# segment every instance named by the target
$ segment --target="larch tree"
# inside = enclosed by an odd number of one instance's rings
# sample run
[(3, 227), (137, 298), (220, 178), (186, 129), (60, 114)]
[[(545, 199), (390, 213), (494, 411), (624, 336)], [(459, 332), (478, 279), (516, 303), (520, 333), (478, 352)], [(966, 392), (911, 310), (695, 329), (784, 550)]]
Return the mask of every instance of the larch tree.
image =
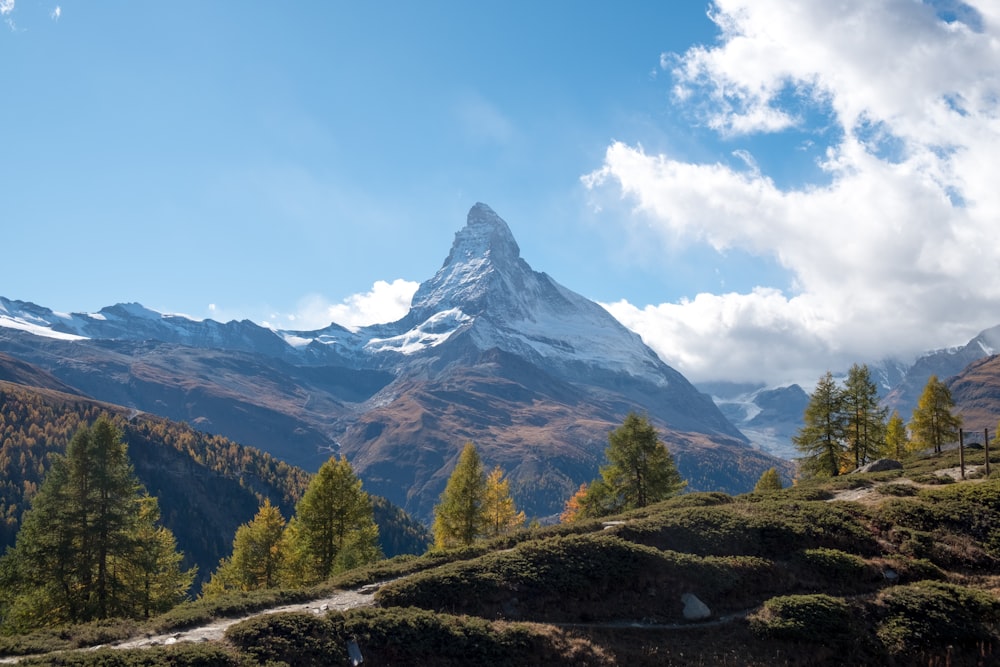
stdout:
[(525, 525), (526, 516), (523, 511), (517, 511), (514, 501), (510, 494), (510, 485), (509, 480), (504, 479), (504, 471), (497, 465), (486, 478), (483, 503), (485, 537), (491, 537), (506, 534)]
[(631, 411), (620, 426), (609, 434), (609, 445), (604, 451), (609, 463), (600, 469), (600, 478), (593, 481), (589, 486), (586, 494), (580, 501), (583, 516), (601, 516), (643, 507), (680, 493), (686, 485), (675, 465), (673, 458), (647, 418)]
[(120, 430), (107, 416), (100, 416), (92, 427), (82, 426), (72, 438), (64, 456), (54, 454), (49, 471), (27, 511), (13, 549), (5, 555), (2, 570), (7, 580), (2, 582), (8, 604), (5, 620), (15, 627), (27, 628), (116, 617), (140, 617), (171, 605), (184, 595), (194, 574), (181, 572), (172, 534), (155, 526), (159, 514), (155, 502), (141, 494), (141, 486), (134, 474)]
[(858, 468), (881, 455), (885, 449), (885, 430), (886, 410), (880, 406), (877, 387), (871, 379), (870, 372), (867, 365), (859, 365), (855, 363), (850, 369), (841, 394), (842, 407), (845, 419), (845, 432), (848, 454), (853, 456), (854, 468)]
[(803, 470), (807, 475), (826, 476), (836, 476), (840, 474), (847, 455), (844, 443), (846, 432), (846, 421), (843, 410), (842, 393), (829, 371), (819, 380), (804, 413), (804, 424), (793, 438), (794, 445), (803, 455), (799, 460)]
[(132, 606), (139, 616), (146, 618), (167, 611), (184, 600), (196, 576), (197, 566), (187, 570), (182, 569), (183, 554), (177, 550), (176, 539), (170, 530), (160, 525), (160, 512), (157, 498), (147, 495), (140, 499), (140, 510), (135, 532), (135, 548), (128, 560), (122, 563), (133, 599)]
[(283, 537), (286, 523), (279, 510), (266, 498), (254, 518), (237, 529), (233, 542), (232, 552), (230, 556), (221, 560), (218, 567), (202, 590), (202, 597), (211, 598), (229, 590), (248, 591), (277, 587), (281, 582), (280, 577), (284, 569), (285, 549)]
[(887, 423), (886, 428), (886, 449), (890, 453), (897, 459), (901, 459), (910, 451), (910, 444), (906, 426), (898, 412), (894, 410)]
[(346, 458), (332, 458), (323, 464), (296, 507), (296, 527), (293, 533), (297, 544), (290, 544), (289, 548), (300, 552), (305, 559), (305, 583), (313, 583), (325, 580), (336, 573), (375, 561), (382, 557), (378, 544), (378, 528), (374, 521), (372, 502)]
[(484, 507), (486, 486), (483, 466), (477, 450), (471, 442), (467, 442), (459, 456), (456, 466), (448, 480), (439, 502), (434, 509), (433, 533), (435, 540), (435, 548), (442, 549), (470, 545), (485, 532), (485, 518)]
[(776, 468), (772, 467), (763, 473), (757, 482), (754, 488), (753, 492), (764, 492), (776, 490), (781, 490), (783, 487), (780, 476)]
[(913, 444), (921, 448), (931, 447), (935, 453), (940, 453), (944, 444), (958, 440), (958, 431), (961, 425), (961, 418), (951, 412), (955, 405), (949, 389), (943, 382), (939, 381), (936, 375), (932, 375), (925, 386), (912, 415), (910, 427)]
[(577, 491), (568, 499), (560, 516), (560, 523), (569, 523), (577, 520), (583, 517), (583, 503), (588, 491), (588, 487), (587, 483), (582, 483)]

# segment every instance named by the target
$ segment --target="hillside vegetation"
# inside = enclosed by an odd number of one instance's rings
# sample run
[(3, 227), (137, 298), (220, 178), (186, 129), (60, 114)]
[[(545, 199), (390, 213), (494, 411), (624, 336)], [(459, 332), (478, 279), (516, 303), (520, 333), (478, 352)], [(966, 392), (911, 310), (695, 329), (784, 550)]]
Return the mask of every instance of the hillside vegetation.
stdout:
[[(958, 457), (953, 451), (910, 462), (904, 470), (844, 476), (806, 482), (791, 488), (734, 497), (719, 493), (691, 493), (605, 520), (593, 520), (523, 531), (461, 549), (393, 559), (343, 574), (327, 583), (325, 589), (383, 582), (375, 596), (377, 607), (338, 612), (269, 614), (238, 623), (228, 630), (226, 644), (150, 649), (142, 653), (106, 650), (45, 658), (44, 664), (350, 664), (350, 650), (361, 651), (367, 664), (796, 665), (994, 665), (1000, 656), (1000, 480), (981, 477), (982, 451), (967, 453), (967, 480), (954, 481)], [(213, 603), (186, 603), (147, 626), (158, 632), (199, 623), (218, 615), (239, 616), (283, 598), (305, 599), (309, 591), (290, 594), (272, 592)], [(705, 619), (686, 620), (684, 598), (694, 594), (708, 609)], [(95, 630), (67, 630), (61, 646), (92, 642)], [(10, 651), (38, 650), (41, 639), (11, 638)], [(103, 642), (115, 634), (105, 630)]]
[[(23, 511), (49, 468), (48, 454), (65, 451), (69, 441), (82, 424), (90, 424), (101, 414), (110, 414), (122, 432), (137, 476), (149, 494), (158, 498), (163, 524), (172, 531), (185, 555), (185, 567), (197, 565), (203, 581), (216, 567), (221, 557), (228, 556), (236, 529), (252, 518), (266, 497), (289, 518), (311, 478), (309, 474), (256, 449), (240, 445), (224, 437), (203, 433), (181, 423), (63, 393), (0, 381), (0, 550), (13, 545)], [(421, 526), (383, 498), (373, 498), (375, 518), (380, 527), (381, 545), (385, 554), (422, 553), (429, 543), (429, 533)]]

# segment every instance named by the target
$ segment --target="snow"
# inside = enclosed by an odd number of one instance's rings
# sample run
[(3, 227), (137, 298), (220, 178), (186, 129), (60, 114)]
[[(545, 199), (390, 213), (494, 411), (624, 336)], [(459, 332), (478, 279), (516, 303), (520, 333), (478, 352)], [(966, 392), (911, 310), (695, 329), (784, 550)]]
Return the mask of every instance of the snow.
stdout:
[(77, 340), (85, 340), (87, 337), (66, 333), (58, 332), (45, 325), (45, 323), (31, 322), (19, 317), (12, 317), (9, 315), (0, 315), (0, 327), (15, 329), (24, 331), (38, 336), (68, 341)]
[(294, 348), (298, 349), (303, 348), (310, 344), (315, 339), (298, 336), (293, 334), (276, 331), (277, 334), (288, 344)]
[(455, 308), (437, 313), (419, 325), (400, 335), (383, 338), (371, 338), (364, 347), (368, 351), (377, 353), (379, 352), (394, 351), (408, 356), (442, 343), (471, 319), (459, 309)]

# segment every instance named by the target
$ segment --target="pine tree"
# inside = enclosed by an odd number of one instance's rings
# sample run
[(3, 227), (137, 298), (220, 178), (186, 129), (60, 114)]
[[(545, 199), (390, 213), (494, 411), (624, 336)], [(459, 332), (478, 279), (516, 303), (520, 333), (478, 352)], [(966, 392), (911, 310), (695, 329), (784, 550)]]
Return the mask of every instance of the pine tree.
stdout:
[(754, 488), (754, 492), (764, 492), (776, 490), (781, 490), (783, 487), (779, 474), (776, 468), (772, 467), (764, 472), (759, 479)]
[(141, 487), (134, 474), (120, 430), (104, 415), (89, 428), (84, 425), (75, 433), (64, 456), (53, 455), (51, 467), (24, 517), (14, 548), (5, 556), (2, 571), (8, 578), (2, 582), (9, 604), (6, 619), (13, 627), (26, 628), (115, 617), (137, 617), (159, 610), (182, 597), (194, 574), (181, 572), (173, 538), (169, 531), (154, 527), (159, 514), (155, 502), (140, 496)]
[(811, 395), (804, 414), (804, 424), (793, 438), (793, 442), (797, 449), (805, 455), (800, 460), (803, 471), (808, 475), (831, 476), (839, 475), (844, 464), (846, 456), (844, 444), (846, 427), (843, 406), (842, 392), (837, 386), (830, 372), (827, 372), (819, 381), (815, 390)]
[(475, 447), (471, 442), (467, 442), (462, 451), (437, 505), (434, 509), (435, 517), (433, 525), (435, 548), (442, 549), (458, 546), (467, 546), (483, 534), (485, 527), (485, 515), (483, 511), (486, 484), (481, 460)]
[(382, 556), (378, 544), (378, 528), (374, 521), (371, 498), (362, 489), (362, 482), (354, 473), (346, 458), (332, 458), (323, 464), (296, 507), (296, 524), (295, 537), (298, 543), (290, 547), (304, 553), (306, 561), (305, 584), (322, 581), (339, 572), (378, 560)]
[(886, 426), (886, 449), (897, 459), (901, 459), (909, 452), (910, 444), (905, 424), (897, 411), (894, 410)]
[(278, 508), (272, 505), (266, 498), (254, 518), (249, 522), (239, 527), (234, 538), (231, 556), (221, 560), (219, 566), (202, 590), (202, 597), (210, 598), (229, 590), (246, 591), (271, 588), (279, 586), (281, 573), (284, 569), (285, 549), (283, 538), (286, 523)]
[(841, 395), (845, 417), (845, 428), (848, 453), (853, 456), (855, 469), (880, 456), (885, 451), (885, 426), (886, 410), (880, 407), (877, 388), (871, 377), (867, 365), (853, 364), (850, 370)]
[(504, 472), (498, 465), (487, 477), (484, 491), (483, 510), (485, 517), (485, 537), (491, 537), (506, 534), (524, 525), (526, 518), (523, 511), (518, 512), (510, 495), (509, 480), (503, 479)]
[(937, 375), (932, 375), (928, 380), (913, 412), (910, 427), (914, 445), (920, 447), (932, 447), (935, 453), (941, 453), (943, 444), (958, 440), (958, 430), (961, 425), (961, 418), (951, 413), (954, 403), (950, 391), (946, 385), (938, 380)]
[(643, 507), (677, 494), (686, 486), (686, 482), (682, 479), (667, 448), (660, 440), (653, 426), (647, 419), (633, 412), (627, 415), (622, 425), (610, 433), (608, 446), (605, 453), (609, 463), (600, 469), (601, 478), (591, 483), (585, 496), (581, 501), (583, 516), (601, 516)]

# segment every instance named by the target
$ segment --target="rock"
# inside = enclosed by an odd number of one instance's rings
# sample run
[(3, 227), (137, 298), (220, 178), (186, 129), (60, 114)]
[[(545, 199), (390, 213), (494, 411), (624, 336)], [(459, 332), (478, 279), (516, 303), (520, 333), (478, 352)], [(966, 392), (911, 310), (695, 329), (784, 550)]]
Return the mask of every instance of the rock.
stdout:
[(878, 472), (892, 470), (900, 470), (904, 468), (901, 462), (891, 459), (883, 458), (885, 459), (878, 459), (856, 469), (852, 473), (859, 473)]
[(683, 613), (685, 620), (692, 621), (704, 620), (711, 617), (711, 612), (707, 605), (694, 595), (690, 593), (686, 593), (681, 596), (681, 600), (684, 604)]

